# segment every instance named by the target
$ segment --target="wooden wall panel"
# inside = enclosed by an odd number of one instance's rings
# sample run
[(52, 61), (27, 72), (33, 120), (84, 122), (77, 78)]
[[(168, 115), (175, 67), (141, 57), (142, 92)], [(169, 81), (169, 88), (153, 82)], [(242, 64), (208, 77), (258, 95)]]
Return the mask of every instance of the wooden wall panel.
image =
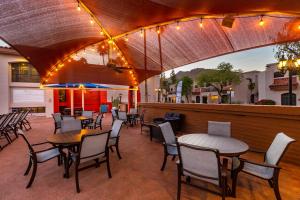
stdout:
[(291, 137), (297, 140), (297, 142), (291, 145), (283, 159), (284, 161), (300, 165), (300, 107), (276, 106), (237, 105), (216, 105), (194, 104), (170, 104), (148, 103), (140, 103), (140, 109), (146, 109), (145, 120), (149, 121), (156, 117), (162, 117), (167, 112), (171, 111), (181, 113), (185, 115), (182, 132), (186, 133), (207, 132), (207, 121), (211, 120), (214, 121), (230, 121), (232, 124), (232, 136), (246, 142), (251, 148), (261, 150), (267, 150), (267, 149), (278, 132), (284, 132)]

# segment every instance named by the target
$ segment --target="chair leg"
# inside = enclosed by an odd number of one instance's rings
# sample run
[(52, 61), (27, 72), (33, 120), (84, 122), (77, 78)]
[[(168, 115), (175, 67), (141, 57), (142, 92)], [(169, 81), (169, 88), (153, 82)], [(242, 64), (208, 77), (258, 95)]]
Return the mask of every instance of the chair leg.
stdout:
[(277, 200), (281, 200), (281, 197), (279, 189), (279, 180), (278, 182), (279, 174), (279, 170), (275, 170), (274, 173), (273, 182), (272, 180), (273, 184), (273, 187), (275, 195)]
[(222, 183), (221, 188), (222, 186), (221, 190), (222, 200), (225, 200), (225, 198), (227, 194), (227, 181), (225, 177), (222, 177)]
[(165, 168), (166, 162), (167, 162), (167, 158), (168, 154), (166, 153), (164, 153), (164, 158), (163, 163), (161, 169), (162, 172)]
[(177, 155), (173, 155), (172, 160), (173, 162), (175, 160), (176, 156)]
[(79, 176), (78, 172), (79, 172), (78, 168), (79, 166), (78, 161), (76, 161), (75, 168), (75, 174), (76, 188), (77, 193), (80, 193), (79, 180)]
[(100, 166), (98, 157), (97, 159), (95, 159), (96, 164), (96, 168), (98, 168)]
[(31, 177), (27, 186), (25, 187), (27, 188), (31, 187), (32, 184), (35, 178), (37, 169), (37, 162), (33, 160), (32, 159), (33, 168)]
[(112, 178), (110, 167), (109, 158), (108, 154), (107, 156), (107, 160), (106, 161), (107, 167), (108, 177), (111, 178)]
[(31, 158), (29, 158), (29, 161), (28, 166), (24, 174), (24, 176), (28, 175), (29, 172), (31, 168), (32, 164)]
[(109, 148), (111, 151), (112, 152), (114, 152), (113, 147), (111, 145)]
[(120, 156), (118, 141), (116, 144), (116, 148), (117, 154), (119, 159), (122, 159), (121, 154)]
[(177, 188), (177, 200), (180, 200), (181, 194), (181, 176), (180, 167), (181, 166), (177, 165), (178, 175), (178, 181), (177, 185), (178, 183)]

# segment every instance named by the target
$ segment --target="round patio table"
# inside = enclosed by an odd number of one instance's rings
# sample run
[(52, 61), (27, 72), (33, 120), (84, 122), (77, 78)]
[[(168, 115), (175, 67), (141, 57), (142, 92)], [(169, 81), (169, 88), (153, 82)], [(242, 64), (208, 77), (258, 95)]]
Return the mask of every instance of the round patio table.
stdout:
[(218, 150), (221, 156), (236, 157), (241, 155), (245, 153), (249, 150), (249, 146), (244, 142), (235, 138), (218, 136), (200, 133), (196, 133), (194, 134), (190, 134), (184, 135), (178, 138), (178, 142), (201, 147), (216, 149)]
[(47, 140), (50, 143), (54, 145), (63, 145), (67, 146), (74, 145), (79, 145), (81, 141), (81, 137), (84, 135), (89, 134), (99, 133), (100, 130), (90, 129), (82, 129), (77, 131), (73, 131), (62, 133), (60, 133), (54, 134), (48, 137)]

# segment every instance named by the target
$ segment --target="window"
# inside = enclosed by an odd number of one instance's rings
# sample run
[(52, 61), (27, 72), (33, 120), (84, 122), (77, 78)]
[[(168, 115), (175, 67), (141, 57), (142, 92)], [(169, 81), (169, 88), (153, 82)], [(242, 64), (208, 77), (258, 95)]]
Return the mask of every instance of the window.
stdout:
[(29, 109), (31, 113), (45, 113), (45, 107), (20, 107), (16, 108), (18, 107), (13, 107), (12, 110), (12, 112), (20, 112), (26, 110), (28, 110)]
[(11, 63), (12, 78), (12, 82), (24, 82), (39, 83), (40, 81), (40, 77), (37, 71), (33, 66), (26, 62), (20, 62), (18, 63)]
[(63, 89), (59, 90), (59, 102), (66, 102), (66, 90), (61, 90)]

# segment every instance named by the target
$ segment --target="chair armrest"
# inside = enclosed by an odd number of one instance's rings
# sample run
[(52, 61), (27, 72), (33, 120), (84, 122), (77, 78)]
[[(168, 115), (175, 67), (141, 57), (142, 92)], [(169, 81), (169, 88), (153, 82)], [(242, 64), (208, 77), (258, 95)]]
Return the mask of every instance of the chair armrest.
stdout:
[(35, 153), (39, 153), (43, 152), (54, 149), (57, 149), (57, 147), (51, 147), (49, 148), (37, 151), (35, 151)]
[(228, 167), (228, 160), (229, 159), (225, 158), (223, 159), (223, 163), (221, 167), (221, 176), (226, 177), (227, 177), (227, 173), (228, 169), (227, 171)]
[(165, 145), (170, 146), (177, 147), (177, 145), (175, 144), (167, 144)]
[(42, 142), (40, 143), (31, 144), (31, 146), (36, 146), (46, 144), (52, 144), (48, 142)]
[(249, 149), (249, 152), (260, 153), (265, 154), (266, 152), (267, 151), (255, 149)]
[(240, 161), (246, 163), (244, 162), (248, 163), (260, 166), (272, 168), (277, 169), (281, 169), (281, 167), (279, 167), (279, 166), (266, 163), (260, 163), (252, 161), (251, 161), (244, 159), (241, 158), (239, 159)]

